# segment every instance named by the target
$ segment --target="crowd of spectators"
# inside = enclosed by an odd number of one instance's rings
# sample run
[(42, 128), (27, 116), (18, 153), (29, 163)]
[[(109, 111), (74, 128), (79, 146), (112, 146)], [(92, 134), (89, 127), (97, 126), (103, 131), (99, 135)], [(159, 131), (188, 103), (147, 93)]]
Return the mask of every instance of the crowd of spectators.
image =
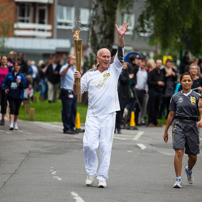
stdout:
[[(129, 58), (129, 62), (125, 62), (119, 79), (118, 88), (118, 92), (121, 111), (117, 112), (116, 127), (117, 132), (121, 134), (121, 125), (129, 125), (131, 115), (131, 111), (135, 111), (135, 121), (137, 126), (146, 124), (150, 127), (161, 127), (157, 120), (168, 116), (170, 99), (173, 94), (181, 90), (179, 79), (180, 74), (189, 71), (193, 79), (193, 90), (198, 91), (202, 91), (202, 60), (195, 57), (190, 58), (190, 52), (186, 51), (179, 67), (176, 67), (170, 59), (167, 59), (163, 66), (161, 58), (154, 61), (155, 60), (131, 54)], [(51, 55), (48, 61), (40, 60), (37, 66), (33, 60), (25, 60), (22, 52), (18, 53), (11, 51), (8, 58), (5, 54), (1, 56), (0, 67), (0, 90), (1, 118), (0, 125), (5, 125), (5, 117), (7, 105), (7, 100), (11, 99), (11, 85), (14, 90), (19, 90), (17, 98), (19, 100), (16, 105), (10, 102), (10, 105), (14, 106), (12, 110), (14, 117), (10, 116), (10, 129), (19, 129), (16, 123), (19, 109), (22, 99), (33, 99), (34, 92), (38, 91), (43, 100), (48, 100), (49, 103), (56, 102), (58, 97), (58, 91), (60, 88), (62, 75), (61, 74), (62, 60), (58, 60), (57, 55)], [(8, 75), (13, 76), (13, 78), (9, 82)], [(5, 92), (6, 88), (10, 90)], [(19, 66), (19, 71), (17, 70)]]
[(130, 55), (129, 62), (125, 62), (123, 69), (119, 78), (118, 89), (119, 98), (121, 109), (121, 111), (117, 113), (116, 126), (117, 133), (121, 133), (121, 125), (126, 126), (130, 124), (131, 111), (135, 111), (135, 122), (137, 126), (148, 124), (149, 127), (160, 127), (162, 126), (158, 123), (158, 119), (162, 119), (163, 117), (167, 118), (169, 111), (169, 105), (171, 97), (173, 94), (181, 90), (180, 82), (179, 79), (180, 75), (186, 71), (190, 73), (192, 77), (193, 81), (192, 89), (198, 92), (202, 92), (202, 60), (195, 57), (190, 58), (190, 52), (186, 50), (185, 55), (182, 59), (179, 67), (176, 67), (171, 59), (167, 59), (163, 66), (161, 59), (154, 60), (141, 57), (134, 55)]
[(0, 59), (0, 94), (1, 116), (0, 125), (5, 125), (5, 116), (7, 108), (7, 103), (9, 103), (10, 112), (9, 119), (10, 126), (10, 130), (18, 129), (17, 122), (18, 115), (21, 104), (23, 99), (28, 99), (33, 100), (33, 96), (35, 91), (40, 92), (40, 96), (43, 97), (43, 101), (48, 99), (49, 104), (57, 101), (60, 79), (59, 71), (62, 63), (58, 59), (56, 55), (51, 55), (47, 63), (42, 60), (39, 61), (38, 65), (32, 60), (25, 60), (22, 51), (17, 55), (15, 51), (11, 51), (8, 58), (6, 55), (2, 55)]

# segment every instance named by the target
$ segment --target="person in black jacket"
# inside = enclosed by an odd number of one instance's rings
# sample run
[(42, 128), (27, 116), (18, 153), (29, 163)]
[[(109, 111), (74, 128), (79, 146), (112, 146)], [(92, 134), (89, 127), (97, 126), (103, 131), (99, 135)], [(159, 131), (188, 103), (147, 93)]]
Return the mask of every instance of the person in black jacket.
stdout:
[(170, 66), (172, 66), (172, 60), (168, 59), (166, 61), (165, 68), (162, 69), (162, 71), (165, 77), (165, 84), (163, 93), (162, 98), (162, 103), (160, 111), (160, 118), (162, 118), (162, 113), (166, 106), (167, 112), (166, 117), (166, 119), (169, 113), (169, 108), (170, 100), (173, 94), (174, 94), (175, 86), (177, 79), (176, 70)]
[[(139, 68), (139, 67), (136, 63), (136, 57), (137, 59), (136, 55), (133, 54), (129, 56), (128, 73), (129, 72), (130, 74), (134, 74), (134, 76), (132, 80), (132, 84), (131, 87), (133, 88), (136, 84), (136, 74)], [(138, 57), (138, 59), (142, 59), (140, 58)]]
[(15, 61), (14, 64), (14, 70), (8, 74), (6, 76), (4, 80), (3, 81), (2, 87), (7, 95), (8, 101), (9, 101), (10, 113), (9, 119), (10, 123), (10, 130), (14, 130), (12, 129), (18, 130), (17, 122), (19, 111), (19, 109), (21, 105), (21, 103), (24, 97), (24, 89), (29, 87), (27, 86), (29, 86), (28, 82), (23, 74), (19, 72), (20, 70), (20, 63), (17, 61)]
[(57, 100), (57, 94), (59, 87), (60, 77), (59, 72), (61, 67), (58, 63), (58, 60), (56, 55), (54, 55), (52, 59), (54, 61), (47, 67), (46, 71), (46, 75), (48, 80), (48, 97), (49, 103), (54, 102), (58, 101)]
[(134, 74), (129, 74), (128, 71), (128, 63), (126, 62), (124, 62), (122, 71), (119, 78), (118, 85), (118, 94), (120, 106), (120, 111), (117, 111), (116, 118), (116, 125), (117, 133), (120, 134), (121, 134), (121, 124), (123, 116), (124, 109), (127, 103), (128, 105), (129, 101), (129, 80), (133, 78), (134, 76)]
[(160, 69), (162, 64), (162, 60), (158, 59), (156, 61), (156, 68), (149, 72), (148, 77), (148, 81), (147, 81), (149, 89), (148, 111), (148, 126), (150, 127), (161, 126), (158, 124), (158, 120), (157, 120), (159, 112), (160, 100), (164, 89), (165, 81), (165, 77), (163, 73)]
[(185, 53), (186, 54), (182, 57), (180, 67), (180, 71), (182, 75), (185, 71), (185, 66), (189, 65), (190, 53), (190, 51), (186, 50)]

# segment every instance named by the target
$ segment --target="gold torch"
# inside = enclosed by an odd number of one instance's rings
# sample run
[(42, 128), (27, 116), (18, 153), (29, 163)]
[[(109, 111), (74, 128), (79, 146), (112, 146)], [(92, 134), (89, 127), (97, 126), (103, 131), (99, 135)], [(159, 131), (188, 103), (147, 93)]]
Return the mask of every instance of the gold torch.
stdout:
[[(79, 39), (79, 32), (81, 31), (77, 30), (73, 36), (75, 38), (74, 41), (75, 56), (76, 60), (76, 67), (77, 71), (81, 72), (81, 67), (82, 51), (82, 41), (83, 40)], [(77, 102), (81, 102), (81, 86), (80, 79), (77, 79)]]

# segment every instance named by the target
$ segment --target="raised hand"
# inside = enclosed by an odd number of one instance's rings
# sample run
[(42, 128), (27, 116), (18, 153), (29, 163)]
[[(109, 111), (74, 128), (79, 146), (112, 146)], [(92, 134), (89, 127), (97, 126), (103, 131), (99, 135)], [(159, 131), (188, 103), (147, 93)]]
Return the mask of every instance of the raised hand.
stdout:
[(125, 21), (121, 27), (119, 29), (117, 25), (115, 25), (118, 33), (120, 36), (124, 36), (126, 31), (127, 31), (129, 24), (128, 22), (127, 25)]

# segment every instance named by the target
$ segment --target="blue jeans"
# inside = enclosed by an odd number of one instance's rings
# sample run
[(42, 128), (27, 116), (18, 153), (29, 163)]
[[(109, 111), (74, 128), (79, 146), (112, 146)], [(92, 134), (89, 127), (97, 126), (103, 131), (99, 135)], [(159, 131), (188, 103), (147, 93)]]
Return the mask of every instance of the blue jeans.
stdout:
[(44, 98), (45, 101), (47, 99), (47, 95), (48, 89), (47, 82), (43, 80), (40, 80), (41, 84), (41, 89), (40, 96), (41, 94)]
[(61, 89), (61, 93), (60, 96), (62, 103), (62, 120), (64, 128), (63, 130), (72, 130), (75, 126), (76, 117), (77, 101), (77, 96), (73, 94), (73, 92), (72, 91), (64, 90)]

